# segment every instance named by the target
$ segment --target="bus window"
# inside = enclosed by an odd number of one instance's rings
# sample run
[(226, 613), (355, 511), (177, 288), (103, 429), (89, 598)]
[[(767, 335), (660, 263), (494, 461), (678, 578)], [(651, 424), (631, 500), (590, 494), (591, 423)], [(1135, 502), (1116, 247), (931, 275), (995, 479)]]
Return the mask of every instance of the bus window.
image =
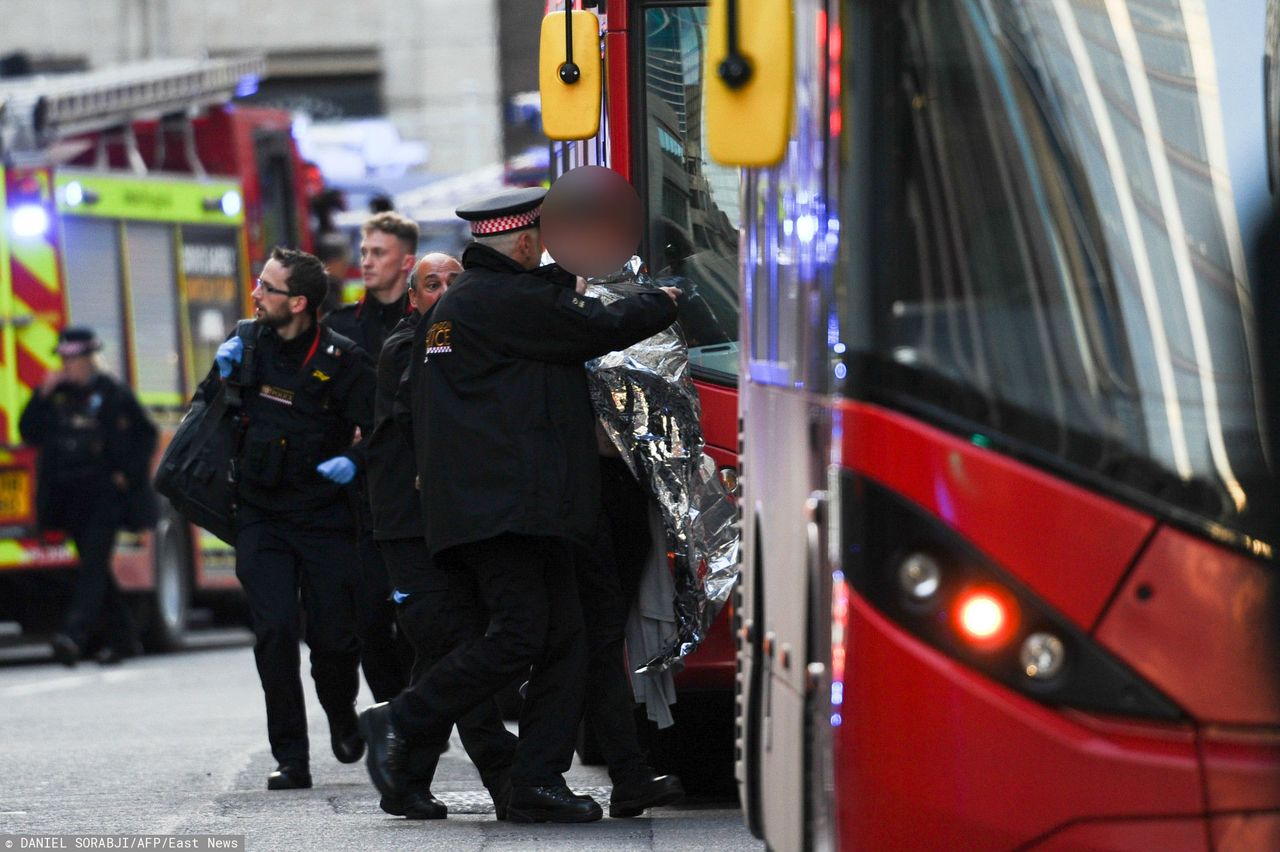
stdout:
[(64, 216), (63, 221), (63, 239), (69, 324), (91, 326), (103, 344), (100, 357), (104, 368), (125, 382), (130, 380), (123, 342), (123, 304), (121, 294), (121, 263), (118, 221)]
[[(843, 278), (851, 285), (843, 327), (865, 329), (861, 339), (848, 338), (853, 394), (865, 394), (1056, 467), (1117, 493), (1152, 494), (1155, 508), (1185, 513), (1255, 535), (1274, 506), (1262, 456), (1248, 334), (1248, 272), (1237, 260), (1241, 237), (1234, 207), (1215, 180), (1227, 170), (1213, 158), (1222, 147), (1203, 111), (1221, 108), (1195, 87), (1186, 46), (1202, 38), (1202, 22), (1174, 7), (1141, 6), (1146, 23), (1043, 3), (992, 5), (994, 18), (972, 6), (913, 1), (879, 17), (863, 49), (849, 52), (848, 78), (866, 80), (882, 108), (853, 148), (880, 164), (858, 186), (851, 168), (841, 193), (847, 223), (868, 223), (875, 249), (854, 260)], [(1140, 50), (1151, 77), (1128, 73), (1124, 51)], [(874, 320), (855, 326), (860, 311)]]
[(185, 400), (181, 378), (181, 362), (179, 345), (177, 293), (173, 285), (175, 268), (173, 225), (130, 222), (125, 225), (126, 231), (132, 348), (138, 397), (146, 406), (179, 409)]
[(737, 257), (740, 220), (738, 171), (712, 162), (703, 147), (704, 113), (702, 106), (703, 49), (706, 27), (705, 8), (648, 8), (643, 13), (644, 112), (638, 182), (648, 215), (645, 249), (649, 265), (657, 278), (676, 278), (670, 282), (686, 291), (679, 319), (689, 344), (691, 365), (700, 376), (730, 384), (736, 382), (738, 326)]

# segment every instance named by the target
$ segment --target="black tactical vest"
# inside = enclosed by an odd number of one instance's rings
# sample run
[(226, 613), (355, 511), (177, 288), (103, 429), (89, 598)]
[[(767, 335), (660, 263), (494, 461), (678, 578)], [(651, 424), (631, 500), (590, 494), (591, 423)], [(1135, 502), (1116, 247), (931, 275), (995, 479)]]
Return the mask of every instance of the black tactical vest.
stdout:
[(262, 339), (256, 366), (256, 387), (246, 388), (243, 410), (247, 425), (239, 456), (240, 498), (246, 502), (267, 506), (289, 503), (296, 508), (318, 505), (341, 499), (341, 487), (323, 478), (314, 468), (320, 463), (344, 452), (351, 446), (352, 428), (333, 404), (329, 389), (347, 359), (355, 357), (345, 341), (326, 329), (318, 328), (318, 337), (313, 337), (314, 345), (300, 366), (282, 365), (278, 356), (279, 339), (272, 336)]

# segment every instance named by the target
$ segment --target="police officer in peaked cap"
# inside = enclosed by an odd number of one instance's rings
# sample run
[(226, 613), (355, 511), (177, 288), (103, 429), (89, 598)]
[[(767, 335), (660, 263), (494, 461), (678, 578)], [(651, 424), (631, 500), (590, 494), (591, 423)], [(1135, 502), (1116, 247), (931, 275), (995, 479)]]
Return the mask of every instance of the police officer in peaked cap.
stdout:
[(450, 593), (477, 595), (492, 617), (487, 633), (460, 644), (392, 702), (373, 706), (362, 715), (371, 778), (384, 794), (396, 794), (405, 786), (407, 756), (415, 743), (443, 743), (453, 722), (532, 665), (511, 777), (508, 820), (586, 822), (603, 816), (597, 802), (571, 793), (562, 776), (571, 764), (583, 699), (586, 653), (571, 547), (591, 542), (599, 510), (599, 476), (593, 414), (583, 362), (647, 338), (675, 321), (678, 289), (658, 288), (607, 304), (575, 292), (575, 276), (554, 265), (539, 266), (543, 248), (538, 218), (545, 190), (521, 188), (458, 207), (457, 214), (470, 223), (473, 240), (463, 252), (464, 271), (417, 327), (409, 371), (412, 425), (428, 551), (449, 576)]
[(127, 607), (114, 578), (111, 565), (117, 531), (125, 525), (129, 496), (141, 488), (149, 488), (149, 467), (158, 432), (129, 387), (99, 369), (94, 356), (102, 347), (92, 328), (70, 326), (62, 331), (54, 353), (62, 357), (62, 369), (49, 372), (22, 412), (18, 426), (25, 443), (38, 447), (37, 516), (40, 527), (67, 530), (77, 546), (79, 560), (74, 595), (62, 629), (51, 639), (56, 660), (74, 667), (101, 624), (105, 631), (105, 645), (97, 656), (100, 663), (115, 663), (138, 652), (137, 641)]

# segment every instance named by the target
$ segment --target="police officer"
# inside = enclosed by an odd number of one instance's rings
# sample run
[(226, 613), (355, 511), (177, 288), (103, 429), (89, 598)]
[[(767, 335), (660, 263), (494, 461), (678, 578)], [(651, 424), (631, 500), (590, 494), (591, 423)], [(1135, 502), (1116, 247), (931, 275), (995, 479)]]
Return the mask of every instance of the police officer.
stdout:
[[(374, 431), (368, 442), (368, 481), (374, 529), (373, 534), (390, 571), (399, 624), (416, 651), (413, 676), (415, 680), (463, 639), (484, 633), (487, 621), (481, 609), (464, 596), (449, 593), (448, 575), (431, 560), (423, 539), (422, 515), (410, 437), (395, 416), (396, 395), (410, 360), (414, 329), (424, 315), (462, 270), (460, 262), (446, 254), (428, 253), (418, 262), (410, 278), (408, 294), (413, 309), (386, 339), (379, 359)], [(503, 819), (516, 740), (504, 725), (496, 703), (491, 699), (478, 705), (457, 723), (462, 742), (493, 798), (497, 814)], [(401, 797), (383, 796), (382, 810), (411, 818), (445, 818), (448, 808), (431, 795), (430, 786), (438, 759), (436, 749), (417, 749), (410, 762), (406, 791)]]
[[(328, 716), (333, 752), (341, 762), (356, 762), (364, 752), (353, 708), (358, 688), (354, 601), (357, 583), (353, 512), (341, 486), (351, 481), (363, 460), (363, 450), (352, 442), (355, 429), (371, 430), (374, 374), (367, 357), (352, 341), (320, 325), (315, 316), (328, 288), (320, 260), (302, 252), (277, 247), (262, 271), (252, 295), (259, 330), (251, 375), (236, 376), (245, 387), (243, 409), (247, 422), (237, 458), (239, 506), (236, 519), (236, 573), (248, 599), (255, 639), (255, 659), (265, 695), (269, 741), (279, 767), (268, 776), (268, 790), (311, 787), (306, 714), (299, 669), (299, 592), (306, 615), (306, 641), (311, 650), (311, 670), (320, 703)], [(243, 359), (244, 339), (235, 335), (219, 347), (214, 367), (197, 393), (211, 397), (217, 382), (228, 379)]]
[[(376, 361), (379, 357), (385, 338), (410, 311), (406, 281), (413, 267), (419, 232), (416, 222), (392, 210), (375, 214), (363, 224), (359, 258), (366, 292), (360, 302), (337, 309), (323, 320), (328, 327), (355, 342)], [(360, 595), (357, 612), (357, 631), (361, 645), (361, 662), (370, 690), (377, 701), (388, 701), (407, 685), (413, 653), (408, 642), (397, 636), (395, 610), (391, 604), (388, 572), (370, 532), (371, 522), (367, 505), (367, 487), (361, 477), (355, 487), (360, 513), (359, 555), (361, 571)]]
[(24, 441), (40, 449), (37, 476), (37, 514), (41, 528), (67, 530), (76, 545), (80, 562), (72, 602), (61, 631), (51, 639), (56, 660), (73, 667), (101, 622), (105, 623), (105, 644), (97, 658), (103, 664), (115, 663), (138, 652), (133, 626), (110, 566), (117, 532), (124, 524), (124, 510), (130, 491), (148, 487), (149, 466), (158, 432), (128, 387), (98, 369), (93, 355), (102, 347), (92, 329), (70, 326), (62, 331), (54, 353), (62, 356), (63, 368), (48, 374), (20, 416), (19, 428)]
[(507, 817), (515, 821), (587, 822), (603, 816), (598, 803), (570, 792), (562, 775), (570, 766), (583, 699), (585, 646), (570, 543), (588, 544), (596, 527), (599, 488), (593, 415), (583, 362), (641, 340), (675, 321), (677, 289), (656, 289), (605, 305), (574, 292), (574, 277), (555, 266), (538, 267), (543, 247), (537, 220), (544, 190), (512, 190), (458, 209), (476, 240), (463, 252), (464, 273), (417, 328), (411, 366), (413, 439), (421, 482), (427, 548), (459, 590), (474, 588), (491, 617), (487, 632), (458, 646), (390, 704), (375, 705), (360, 716), (369, 746), (368, 769), (383, 794), (405, 789), (405, 768), (412, 742), (444, 743), (450, 724), (532, 665), (513, 767)]

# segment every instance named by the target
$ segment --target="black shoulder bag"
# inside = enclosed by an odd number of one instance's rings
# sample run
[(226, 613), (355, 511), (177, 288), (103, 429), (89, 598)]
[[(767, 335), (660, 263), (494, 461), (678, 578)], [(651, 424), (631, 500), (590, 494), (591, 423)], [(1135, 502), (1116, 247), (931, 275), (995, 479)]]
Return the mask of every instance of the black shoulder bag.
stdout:
[(245, 341), (241, 361), (234, 378), (220, 383), (210, 400), (194, 400), (161, 458), (155, 477), (155, 487), (186, 520), (209, 531), (227, 544), (234, 544), (238, 477), (236, 460), (246, 427), (241, 411), (243, 390), (256, 385), (256, 348), (261, 326), (252, 320), (240, 320), (236, 333)]

